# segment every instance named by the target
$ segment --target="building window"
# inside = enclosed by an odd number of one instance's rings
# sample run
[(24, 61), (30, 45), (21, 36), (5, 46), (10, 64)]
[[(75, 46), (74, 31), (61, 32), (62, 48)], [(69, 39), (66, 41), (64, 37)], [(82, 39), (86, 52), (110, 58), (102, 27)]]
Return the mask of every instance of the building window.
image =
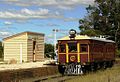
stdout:
[(65, 53), (66, 52), (66, 48), (65, 44), (61, 44), (63, 45), (60, 45), (59, 50), (60, 53)]
[(80, 52), (88, 52), (88, 45), (86, 44), (80, 44)]
[(77, 43), (68, 43), (69, 52), (73, 53), (76, 52), (77, 52)]

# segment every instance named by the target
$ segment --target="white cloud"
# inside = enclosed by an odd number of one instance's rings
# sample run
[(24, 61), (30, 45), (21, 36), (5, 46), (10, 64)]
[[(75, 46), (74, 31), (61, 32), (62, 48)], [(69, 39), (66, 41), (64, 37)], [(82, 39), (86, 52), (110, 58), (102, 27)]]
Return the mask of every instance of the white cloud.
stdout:
[[(64, 14), (60, 12), (62, 11), (58, 9), (67, 10), (69, 9), (70, 10), (74, 8), (78, 5), (82, 5), (80, 4), (84, 5), (93, 4), (94, 2), (94, 0), (0, 0), (0, 3), (9, 4), (21, 6), (36, 6), (40, 7), (39, 9), (35, 10), (30, 9), (26, 8), (24, 8), (20, 10), (12, 9), (14, 10), (8, 10), (0, 11), (0, 19), (15, 19), (19, 20), (18, 19), (22, 20), (23, 18), (23, 20), (27, 19), (25, 20), (30, 19), (44, 19), (51, 18), (55, 19), (53, 18), (61, 19), (65, 21), (76, 21), (80, 19), (74, 18), (68, 18), (64, 17)], [(51, 10), (48, 10), (52, 8), (56, 8), (55, 10), (57, 11), (52, 11), (53, 9), (50, 11)]]
[(9, 35), (9, 32), (0, 32), (1, 35)]
[(61, 16), (60, 13), (56, 11), (55, 13), (53, 12), (51, 12), (47, 9), (43, 9), (41, 8), (37, 10), (30, 10), (26, 8), (23, 9), (19, 10), (21, 11), (12, 10), (14, 11), (0, 11), (0, 18), (5, 19), (35, 19), (33, 18), (38, 19), (52, 18), (63, 18), (62, 14)]
[(5, 21), (4, 24), (7, 25), (11, 25), (12, 23), (13, 22)]
[(0, 38), (4, 38), (12, 35), (12, 33), (7, 31), (0, 31)]
[[(56, 11), (51, 11), (48, 9), (42, 8), (44, 9), (40, 8), (36, 10), (33, 10), (25, 8), (22, 9), (18, 11), (19, 10), (14, 10), (8, 11), (10, 10), (6, 11), (0, 11), (0, 19), (10, 19), (14, 20), (15, 19), (17, 23), (19, 22), (20, 23), (21, 21), (21, 24), (23, 20), (23, 23), (29, 19), (46, 19), (50, 18), (54, 19), (58, 19), (62, 20), (66, 22), (73, 21), (78, 21), (79, 19), (80, 18), (66, 17), (65, 17), (63, 13)], [(5, 25), (11, 25), (12, 23), (8, 21), (4, 22)], [(52, 24), (48, 24), (48, 26), (58, 26), (60, 25)]]
[(45, 15), (49, 13), (49, 10), (47, 9), (40, 9), (36, 11), (30, 10), (26, 8), (25, 8), (21, 10), (21, 13), (28, 15)]
[(3, 2), (7, 4), (11, 4), (21, 6), (34, 6), (32, 5), (39, 6), (53, 6), (54, 8), (67, 9), (72, 9), (74, 6), (79, 5), (87, 5), (95, 3), (94, 2), (94, 0), (1, 0), (1, 2)]
[(32, 23), (35, 25), (41, 27), (60, 27), (62, 25), (53, 23), (46, 23), (48, 24), (44, 23), (40, 24), (41, 23), (37, 24)]
[[(55, 12), (51, 12), (47, 9), (32, 10), (30, 10), (26, 8), (23, 8), (25, 9), (21, 9), (20, 11), (11, 11), (13, 12), (6, 11), (2, 12), (4, 11), (0, 11), (0, 19), (10, 19), (14, 20), (15, 18), (17, 24), (18, 23), (24, 23), (28, 21), (28, 19), (46, 19), (50, 18), (54, 19), (58, 19), (62, 20), (66, 22), (73, 21), (79, 21), (79, 18), (67, 17), (64, 16), (64, 15), (57, 11)], [(42, 25), (43, 26), (60, 26), (56, 24), (48, 24), (46, 25)], [(10, 25), (13, 23), (11, 22), (7, 21), (3, 23), (6, 25)], [(42, 26), (40, 25), (38, 25), (38, 26)]]
[(58, 24), (49, 23), (45, 26), (57, 27), (61, 26)]
[(73, 21), (79, 21), (79, 18), (67, 17), (69, 18), (66, 18), (62, 19), (66, 22)]

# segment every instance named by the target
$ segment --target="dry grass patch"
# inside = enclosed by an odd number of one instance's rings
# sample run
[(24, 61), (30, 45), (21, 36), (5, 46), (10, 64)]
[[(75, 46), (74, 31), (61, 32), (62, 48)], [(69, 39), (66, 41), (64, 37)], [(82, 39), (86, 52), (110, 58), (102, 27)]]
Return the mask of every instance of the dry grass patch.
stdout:
[(95, 73), (91, 73), (81, 76), (77, 77), (74, 79), (66, 81), (67, 82), (120, 82), (120, 66), (114, 66), (114, 67), (106, 69), (107, 70), (100, 70)]

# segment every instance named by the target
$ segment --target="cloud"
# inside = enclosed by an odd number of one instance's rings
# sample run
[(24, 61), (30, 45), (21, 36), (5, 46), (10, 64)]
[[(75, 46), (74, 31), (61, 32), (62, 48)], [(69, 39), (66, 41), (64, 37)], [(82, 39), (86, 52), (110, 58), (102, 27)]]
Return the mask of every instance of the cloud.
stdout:
[[(13, 19), (21, 20), (36, 19), (46, 19), (50, 18), (55, 19), (60, 19), (66, 21), (64, 22), (74, 21), (78, 21), (79, 19), (80, 18), (65, 17), (64, 15), (64, 11), (59, 10), (59, 9), (66, 10), (70, 10), (74, 8), (78, 5), (84, 5), (93, 4), (94, 2), (94, 0), (0, 0), (0, 3), (9, 4), (13, 5), (22, 6), (21, 8), (24, 8), (20, 10), (12, 9), (14, 10), (5, 10), (0, 11), (0, 19), (10, 19), (15, 20)], [(36, 10), (25, 8), (22, 7), (25, 6), (23, 7), (28, 6), (38, 6), (41, 7)], [(49, 8), (56, 8), (54, 12), (53, 9), (49, 10), (51, 9)]]
[(22, 9), (19, 11), (15, 10), (9, 11), (0, 11), (0, 18), (3, 19), (40, 19), (53, 18), (62, 18), (63, 16), (58, 13), (60, 12), (56, 12), (54, 13), (55, 12), (51, 12), (47, 9), (45, 9), (43, 8), (44, 9), (41, 8), (37, 10), (32, 10), (25, 8), (23, 9)]
[(75, 21), (79, 21), (79, 18), (67, 17), (69, 18), (66, 18), (62, 19), (66, 22)]
[(53, 6), (54, 8), (67, 9), (71, 9), (75, 7), (77, 5), (85, 5), (94, 4), (94, 0), (1, 0), (1, 2), (8, 4), (10, 4), (20, 6), (34, 6), (32, 5), (39, 6)]
[(0, 32), (1, 35), (9, 35), (9, 32)]
[(4, 38), (9, 36), (13, 34), (12, 33), (8, 31), (0, 31), (0, 38)]
[(13, 22), (5, 21), (4, 24), (7, 25), (11, 25), (12, 23)]
[[(0, 11), (0, 19), (7, 19), (16, 20), (15, 23), (23, 23), (28, 22), (28, 19), (50, 19), (48, 18), (52, 19), (50, 18), (54, 19), (58, 19), (62, 20), (66, 22), (75, 21), (79, 21), (79, 18), (69, 17), (65, 17), (63, 13), (59, 11), (51, 11), (53, 10), (49, 11), (51, 10), (44, 8), (39, 8), (35, 10), (30, 9), (26, 8), (24, 8), (18, 11), (19, 10), (13, 10), (9, 11), (9, 10), (4, 11)], [(57, 24), (53, 24), (49, 23), (49, 24), (44, 25), (46, 24), (37, 24), (37, 26), (45, 26), (43, 27), (50, 26), (54, 27), (52, 26), (56, 27), (61, 26)], [(4, 22), (5, 25), (11, 25), (12, 23), (8, 21)]]
[(61, 26), (58, 24), (49, 23), (45, 26), (57, 27)]
[(62, 25), (52, 23), (48, 23), (46, 24), (33, 24), (40, 27), (60, 27)]
[(32, 15), (30, 16), (35, 15), (45, 15), (49, 13), (49, 10), (47, 9), (40, 9), (36, 11), (30, 10), (26, 8), (25, 8), (21, 10), (21, 13), (27, 15)]

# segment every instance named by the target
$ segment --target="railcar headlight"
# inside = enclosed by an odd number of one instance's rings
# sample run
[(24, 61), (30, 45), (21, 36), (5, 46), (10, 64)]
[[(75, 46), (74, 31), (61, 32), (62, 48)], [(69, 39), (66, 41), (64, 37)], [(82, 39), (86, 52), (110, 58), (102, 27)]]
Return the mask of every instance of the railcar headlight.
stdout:
[(70, 39), (74, 39), (76, 35), (76, 30), (72, 29), (69, 31), (69, 33), (70, 37), (69, 35)]

